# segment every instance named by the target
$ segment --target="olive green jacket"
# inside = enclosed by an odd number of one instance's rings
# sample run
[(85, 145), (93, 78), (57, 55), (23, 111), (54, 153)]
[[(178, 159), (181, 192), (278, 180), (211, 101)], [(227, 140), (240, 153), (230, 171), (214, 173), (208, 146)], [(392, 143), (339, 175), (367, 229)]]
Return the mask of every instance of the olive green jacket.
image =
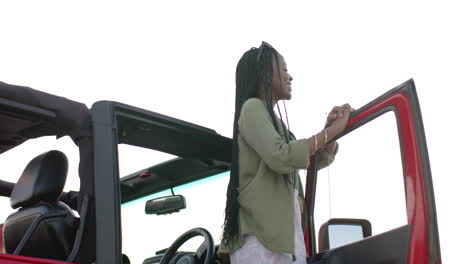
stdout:
[[(240, 205), (239, 214), (239, 234), (237, 239), (228, 243), (222, 243), (219, 250), (220, 254), (232, 252), (244, 244), (244, 234), (253, 235), (267, 248), (275, 252), (285, 252), (294, 255), (294, 202), (293, 197), (294, 187), (292, 183), (295, 170), (308, 168), (310, 153), (308, 139), (294, 140), (286, 144), (284, 132), (281, 128), (281, 120), (277, 118), (281, 133), (280, 134), (275, 130), (266, 105), (261, 99), (251, 98), (243, 104), (238, 122), (239, 126), (238, 144), (239, 148), (239, 195), (238, 200)], [(325, 157), (320, 163), (320, 167), (324, 167), (333, 161), (334, 155), (320, 155)], [(300, 204), (303, 205), (302, 186), (299, 186)], [(304, 210), (301, 211), (305, 217)], [(303, 216), (303, 227), (305, 222)]]

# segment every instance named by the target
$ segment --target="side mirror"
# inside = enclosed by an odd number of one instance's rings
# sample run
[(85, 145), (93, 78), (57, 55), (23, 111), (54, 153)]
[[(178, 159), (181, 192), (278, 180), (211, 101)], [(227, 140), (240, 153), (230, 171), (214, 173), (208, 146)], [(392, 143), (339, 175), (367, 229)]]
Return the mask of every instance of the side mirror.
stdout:
[(186, 202), (184, 196), (180, 195), (173, 195), (169, 196), (161, 197), (146, 201), (145, 212), (147, 214), (153, 214), (162, 215), (177, 212), (181, 210), (186, 208)]
[(319, 230), (319, 252), (338, 247), (357, 241), (361, 240), (372, 235), (372, 231), (371, 224), (368, 220), (362, 219), (330, 219), (321, 226)]

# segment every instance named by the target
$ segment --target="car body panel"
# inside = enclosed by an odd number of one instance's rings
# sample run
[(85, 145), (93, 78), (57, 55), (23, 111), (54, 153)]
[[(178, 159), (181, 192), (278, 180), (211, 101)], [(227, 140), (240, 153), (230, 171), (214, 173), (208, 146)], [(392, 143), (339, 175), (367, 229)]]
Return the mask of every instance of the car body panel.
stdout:
[(70, 262), (65, 262), (46, 259), (41, 258), (37, 258), (21, 256), (9, 254), (6, 254), (0, 253), (0, 263), (5, 264), (68, 264), (73, 264)]

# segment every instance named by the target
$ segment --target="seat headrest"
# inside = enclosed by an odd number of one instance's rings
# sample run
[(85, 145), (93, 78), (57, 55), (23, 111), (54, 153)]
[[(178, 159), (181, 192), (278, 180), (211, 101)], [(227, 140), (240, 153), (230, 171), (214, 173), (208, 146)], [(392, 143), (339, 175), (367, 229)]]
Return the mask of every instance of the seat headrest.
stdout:
[(31, 160), (23, 172), (17, 183), (14, 187), (10, 199), (10, 204), (13, 209), (32, 205), (42, 201), (45, 202), (53, 202), (58, 200), (64, 188), (68, 170), (68, 160), (64, 153), (56, 150), (52, 150), (44, 153)]

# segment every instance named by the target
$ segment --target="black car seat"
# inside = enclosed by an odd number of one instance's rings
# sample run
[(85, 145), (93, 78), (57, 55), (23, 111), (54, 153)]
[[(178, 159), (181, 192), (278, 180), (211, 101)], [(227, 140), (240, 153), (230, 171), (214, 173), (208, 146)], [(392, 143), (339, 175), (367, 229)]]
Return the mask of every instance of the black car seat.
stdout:
[(76, 234), (79, 224), (79, 220), (68, 206), (57, 200), (62, 192), (66, 180), (68, 168), (68, 160), (62, 152), (56, 150), (52, 150), (38, 156), (29, 162), (11, 193), (10, 202), (13, 209), (18, 208), (18, 211), (12, 214), (6, 219), (3, 229), (3, 240), (5, 253), (58, 260), (66, 260), (73, 248)]

